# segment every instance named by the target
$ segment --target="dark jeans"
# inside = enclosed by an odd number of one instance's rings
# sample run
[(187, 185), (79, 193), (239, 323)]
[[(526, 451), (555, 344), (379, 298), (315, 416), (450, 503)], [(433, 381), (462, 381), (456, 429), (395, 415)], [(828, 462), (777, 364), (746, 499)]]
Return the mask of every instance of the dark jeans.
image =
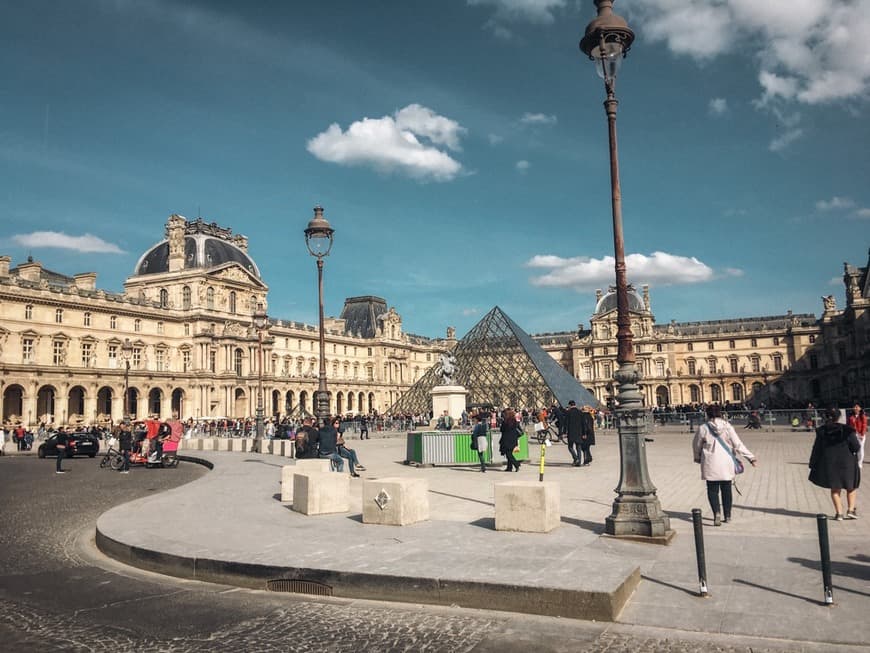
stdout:
[(360, 439), (369, 439), (369, 433), (367, 427), (363, 427), (360, 432)]
[(580, 448), (581, 447), (580, 443), (569, 441), (568, 444), (568, 450), (571, 455), (574, 462), (582, 461), (582, 458)]
[(481, 471), (485, 471), (486, 467), (485, 460), (485, 452), (477, 451), (479, 452), (477, 452), (480, 464)]
[(122, 455), (123, 461), (121, 469), (119, 471), (129, 471), (130, 453), (130, 449), (126, 449), (121, 451)]
[(339, 454), (335, 452), (331, 453), (327, 453), (321, 452), (319, 455), (320, 458), (326, 458), (331, 460), (334, 467), (336, 471), (341, 472), (343, 471), (344, 465), (342, 458)]
[(732, 510), (732, 481), (707, 481), (707, 491), (709, 503), (714, 514), (720, 513), (720, 503), (719, 494), (721, 490), (722, 504), (722, 511), (724, 519), (730, 519)]
[(581, 441), (581, 450), (584, 458), (583, 463), (586, 464), (591, 462), (592, 458), (590, 448), (592, 445), (584, 441)]
[(507, 460), (507, 471), (514, 469), (518, 470), (520, 466), (515, 457), (512, 450), (505, 450), (505, 456)]
[(62, 462), (66, 455), (66, 449), (58, 447), (57, 449), (56, 466), (56, 471), (62, 471)]
[(349, 464), (349, 468), (350, 474), (355, 474), (355, 465), (360, 465), (355, 451), (344, 446), (338, 446), (338, 454), (343, 458), (347, 459)]

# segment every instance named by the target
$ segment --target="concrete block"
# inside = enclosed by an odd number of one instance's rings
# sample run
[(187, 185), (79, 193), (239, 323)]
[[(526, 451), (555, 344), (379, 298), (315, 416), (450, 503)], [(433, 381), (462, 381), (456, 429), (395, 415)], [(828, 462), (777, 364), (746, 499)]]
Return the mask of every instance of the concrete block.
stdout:
[(283, 456), (284, 454), (285, 440), (271, 440), (272, 454), (278, 456)]
[(284, 465), (282, 468), (281, 491), (281, 502), (291, 502), (293, 499), (293, 492), (294, 476), (297, 472), (301, 473), (306, 472), (330, 472), (329, 460), (325, 459), (302, 459), (296, 461), (295, 465)]
[(244, 440), (237, 438), (229, 438), (230, 446), (230, 451), (237, 452), (244, 452)]
[(287, 440), (285, 443), (284, 456), (288, 458), (295, 458), (295, 441)]
[(519, 481), (494, 484), (495, 506), (495, 530), (545, 533), (553, 530), (560, 525), (560, 489), (558, 483), (552, 482)]
[(401, 526), (429, 520), (428, 480), (421, 478), (411, 478), (389, 477), (380, 479), (364, 480), (363, 485), (363, 522), (369, 524), (392, 525)]
[(217, 438), (215, 450), (224, 452), (231, 451), (232, 442), (231, 438)]
[(242, 438), (238, 440), (241, 442), (241, 451), (246, 452), (251, 452), (254, 444), (254, 438)]
[(293, 482), (293, 510), (308, 515), (324, 514), (345, 512), (349, 511), (349, 493), (350, 479), (348, 475), (329, 472), (313, 472), (308, 471), (294, 473)]

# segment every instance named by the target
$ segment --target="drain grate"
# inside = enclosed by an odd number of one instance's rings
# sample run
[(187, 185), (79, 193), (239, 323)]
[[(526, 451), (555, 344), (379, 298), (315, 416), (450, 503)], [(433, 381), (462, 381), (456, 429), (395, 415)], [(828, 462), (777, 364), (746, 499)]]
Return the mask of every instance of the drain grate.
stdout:
[(320, 596), (333, 596), (333, 587), (319, 582), (293, 579), (276, 579), (267, 581), (267, 591), (306, 594)]

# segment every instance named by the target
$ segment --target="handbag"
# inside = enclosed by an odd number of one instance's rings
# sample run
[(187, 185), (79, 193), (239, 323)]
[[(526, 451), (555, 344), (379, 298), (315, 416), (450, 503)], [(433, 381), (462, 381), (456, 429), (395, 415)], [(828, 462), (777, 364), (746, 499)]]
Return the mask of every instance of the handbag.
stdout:
[(535, 433), (545, 430), (544, 424), (541, 422), (535, 422), (533, 426)]
[(735, 456), (732, 450), (724, 441), (711, 421), (707, 423), (708, 428), (720, 444), (733, 460), (735, 474), (742, 474), (745, 470), (743, 463)]

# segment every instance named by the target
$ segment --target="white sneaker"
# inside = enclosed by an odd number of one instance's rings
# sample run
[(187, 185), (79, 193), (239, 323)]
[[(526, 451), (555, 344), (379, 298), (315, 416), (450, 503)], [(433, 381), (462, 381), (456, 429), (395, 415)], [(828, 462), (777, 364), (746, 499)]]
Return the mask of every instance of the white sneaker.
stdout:
[(857, 519), (858, 517), (856, 510), (848, 510), (845, 516), (845, 519)]

